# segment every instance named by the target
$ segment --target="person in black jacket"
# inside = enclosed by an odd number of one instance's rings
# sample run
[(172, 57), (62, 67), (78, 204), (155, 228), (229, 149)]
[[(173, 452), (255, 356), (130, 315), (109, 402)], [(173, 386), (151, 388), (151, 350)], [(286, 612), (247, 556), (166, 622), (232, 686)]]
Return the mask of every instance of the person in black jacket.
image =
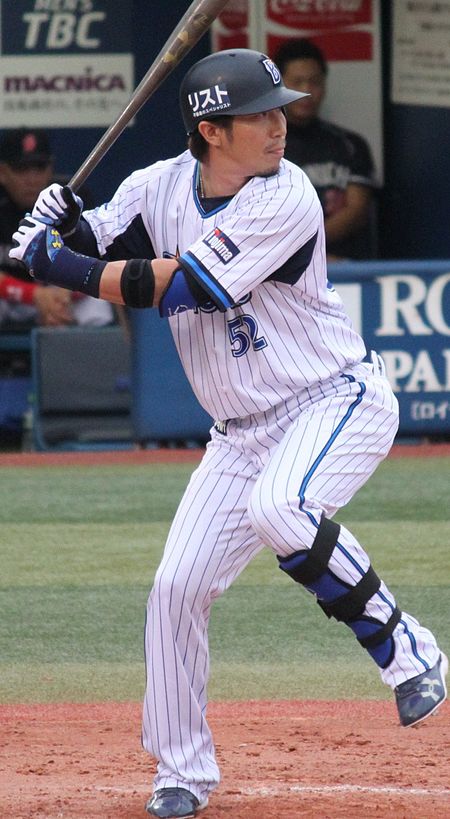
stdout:
[(370, 220), (373, 200), (374, 178), (374, 164), (369, 146), (363, 137), (320, 118), (320, 111), (326, 90), (327, 63), (321, 50), (308, 39), (292, 39), (284, 42), (278, 49), (273, 58), (281, 73), (286, 86), (295, 90), (307, 92), (310, 96), (290, 105), (286, 109), (288, 127), (285, 157), (300, 166), (306, 172), (317, 191), (324, 211), (327, 248), (327, 256), (330, 261), (344, 258), (357, 259), (369, 258), (373, 253)]
[[(48, 134), (43, 129), (22, 128), (5, 131), (0, 142), (0, 332), (26, 332), (36, 325), (55, 326), (84, 323), (89, 312), (89, 323), (100, 324), (109, 323), (114, 315), (108, 306), (74, 297), (61, 288), (43, 286), (32, 279), (21, 264), (8, 257), (12, 244), (12, 235), (27, 212), (31, 211), (40, 191), (54, 181), (64, 185), (69, 179), (56, 173)], [(84, 188), (80, 193), (86, 207), (94, 207), (94, 201), (88, 189)]]

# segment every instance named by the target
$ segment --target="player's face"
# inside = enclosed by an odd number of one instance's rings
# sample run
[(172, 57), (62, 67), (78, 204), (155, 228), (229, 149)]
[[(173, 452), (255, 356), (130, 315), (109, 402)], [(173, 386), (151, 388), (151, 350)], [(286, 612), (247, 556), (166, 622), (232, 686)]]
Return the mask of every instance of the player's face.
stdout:
[(284, 155), (286, 136), (286, 118), (281, 108), (255, 114), (234, 116), (231, 128), (224, 131), (225, 139), (223, 149), (229, 162), (236, 162), (244, 177), (259, 176), (271, 176), (278, 172), (280, 162)]
[(306, 124), (318, 116), (325, 92), (325, 77), (319, 64), (315, 59), (295, 59), (288, 62), (284, 71), (283, 78), (285, 86), (296, 91), (307, 93), (310, 95), (288, 105), (286, 110), (288, 121), (298, 125)]

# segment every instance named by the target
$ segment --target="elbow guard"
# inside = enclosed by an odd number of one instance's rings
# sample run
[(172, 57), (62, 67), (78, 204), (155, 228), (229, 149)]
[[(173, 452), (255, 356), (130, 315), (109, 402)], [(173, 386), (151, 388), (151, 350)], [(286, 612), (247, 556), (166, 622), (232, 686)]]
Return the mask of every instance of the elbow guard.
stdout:
[(126, 261), (126, 263), (122, 271), (120, 284), (123, 301), (126, 306), (136, 308), (147, 308), (153, 306), (155, 283), (151, 262), (147, 260), (133, 260)]

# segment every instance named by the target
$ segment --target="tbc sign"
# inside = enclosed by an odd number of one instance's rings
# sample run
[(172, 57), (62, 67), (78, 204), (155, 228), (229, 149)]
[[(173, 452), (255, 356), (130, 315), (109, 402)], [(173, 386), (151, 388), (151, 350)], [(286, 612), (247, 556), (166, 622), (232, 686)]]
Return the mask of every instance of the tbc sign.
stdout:
[(119, 0), (13, 0), (0, 0), (0, 115), (2, 128), (19, 127), (25, 122), (31, 127), (93, 127), (109, 125), (124, 108), (130, 98), (134, 84), (134, 62), (131, 43), (131, 5)]
[(78, 16), (72, 13), (56, 13), (52, 15), (47, 13), (32, 12), (23, 14), (23, 21), (25, 25), (25, 39), (24, 44), (26, 50), (38, 48), (40, 44), (44, 50), (64, 49), (74, 44), (81, 49), (99, 48), (101, 41), (99, 37), (94, 35), (96, 23), (104, 22), (106, 16), (105, 12), (92, 12)]

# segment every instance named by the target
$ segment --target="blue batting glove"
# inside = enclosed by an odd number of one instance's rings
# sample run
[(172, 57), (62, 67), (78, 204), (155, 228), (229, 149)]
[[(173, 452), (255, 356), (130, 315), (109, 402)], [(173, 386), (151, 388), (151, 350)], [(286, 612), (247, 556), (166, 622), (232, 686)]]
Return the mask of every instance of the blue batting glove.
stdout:
[(51, 266), (57, 255), (65, 245), (57, 229), (46, 225), (30, 216), (26, 216), (19, 224), (17, 231), (13, 235), (13, 246), (9, 253), (10, 258), (16, 259), (24, 264), (31, 275), (42, 281), (47, 281)]
[(16, 259), (24, 264), (32, 276), (40, 281), (83, 293), (99, 298), (100, 278), (107, 263), (103, 261), (76, 253), (65, 247), (60, 234), (56, 228), (45, 224), (30, 216), (21, 221), (17, 230), (13, 235), (13, 247), (9, 253), (10, 258)]

